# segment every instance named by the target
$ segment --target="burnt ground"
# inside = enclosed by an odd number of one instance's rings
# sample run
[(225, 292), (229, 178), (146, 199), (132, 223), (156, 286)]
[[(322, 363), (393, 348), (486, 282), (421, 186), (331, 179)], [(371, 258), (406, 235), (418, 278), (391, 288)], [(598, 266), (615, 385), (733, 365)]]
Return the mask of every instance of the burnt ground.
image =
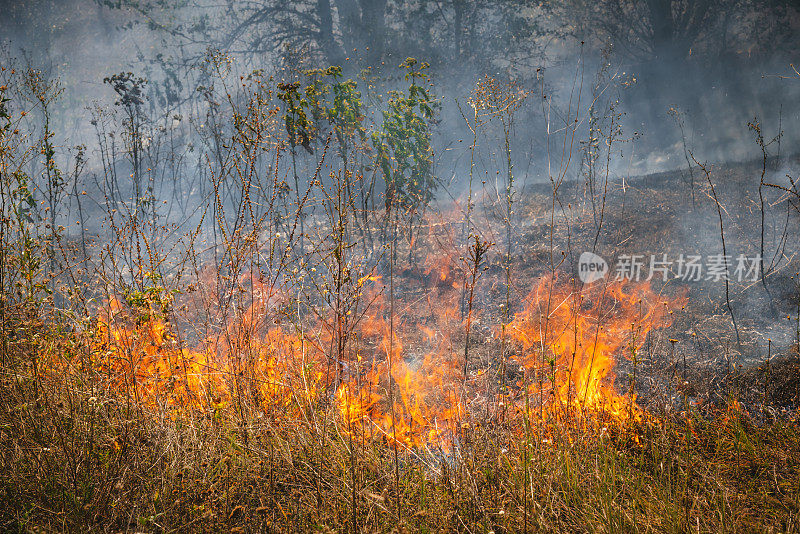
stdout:
[[(674, 324), (652, 334), (645, 345), (641, 365), (640, 399), (646, 403), (661, 395), (673, 396), (682, 391), (697, 402), (720, 401), (733, 394), (756, 407), (768, 404), (779, 409), (796, 407), (800, 390), (800, 361), (798, 357), (800, 290), (798, 282), (800, 243), (800, 214), (780, 189), (762, 185), (762, 161), (707, 166), (708, 177), (702, 168), (657, 174), (609, 182), (601, 222), (603, 184), (595, 185), (595, 200), (593, 208), (586, 183), (563, 184), (557, 196), (554, 258), (565, 258), (560, 268), (574, 271), (580, 252), (593, 250), (608, 261), (613, 276), (617, 259), (627, 254), (644, 256), (643, 280), (652, 254), (675, 261), (681, 255), (702, 255), (704, 264), (710, 255), (722, 254), (718, 200), (727, 254), (733, 258), (727, 295), (724, 280), (681, 280), (675, 262), (665, 280), (660, 272), (652, 280), (653, 288), (667, 295), (686, 294), (688, 302), (684, 310), (676, 310)], [(533, 186), (521, 203), (520, 218), (527, 221), (520, 239), (519, 268), (536, 275), (549, 269), (550, 255), (549, 239), (553, 197), (551, 184)], [(755, 281), (737, 279), (734, 272), (737, 255), (753, 258), (763, 250), (765, 276)], [(783, 162), (767, 161), (764, 182), (790, 186), (787, 175), (797, 177), (798, 159)], [(616, 382), (626, 382), (630, 366), (623, 358)], [(762, 250), (762, 196), (764, 208)]]
[[(627, 391), (633, 386), (641, 403), (653, 409), (679, 409), (682, 403), (722, 405), (735, 396), (747, 410), (769, 417), (783, 413), (794, 414), (800, 400), (800, 359), (798, 355), (800, 294), (797, 275), (800, 270), (800, 214), (781, 190), (762, 185), (762, 161), (752, 161), (721, 165), (695, 168), (595, 184), (594, 205), (586, 182), (563, 182), (554, 198), (552, 184), (529, 185), (516, 201), (514, 217), (513, 290), (512, 307), (520, 308), (522, 300), (542, 278), (553, 272), (564, 281), (576, 276), (578, 256), (591, 250), (607, 260), (613, 278), (618, 260), (628, 254), (643, 257), (642, 280), (647, 279), (651, 254), (673, 262), (666, 275), (658, 272), (651, 281), (653, 290), (667, 298), (685, 296), (687, 304), (674, 310), (672, 325), (651, 332), (642, 347), (636, 363), (636, 381), (632, 384), (633, 362), (617, 354), (616, 385), (619, 391)], [(472, 332), (475, 369), (492, 367), (497, 349), (497, 326), (505, 297), (502, 222), (496, 202), (476, 202), (482, 221), (475, 225), (480, 235), (495, 244), (487, 260), (487, 268), (476, 289), (475, 308), (481, 310), (475, 317)], [(438, 280), (424, 267), (411, 267), (403, 271), (398, 297), (419, 301), (432, 289), (449, 302), (456, 302), (466, 275), (465, 248), (445, 279)], [(728, 284), (706, 276), (708, 257), (723, 254), (718, 206), (721, 213), (726, 253), (731, 259)], [(781, 162), (767, 161), (763, 182), (790, 185), (786, 175), (797, 176), (800, 162), (797, 158)], [(738, 255), (753, 259), (763, 250), (765, 276), (738, 280), (735, 270)], [(680, 255), (700, 255), (703, 269), (699, 280), (682, 280), (677, 264)], [(457, 229), (446, 236), (438, 235), (433, 255), (446, 255)], [(435, 327), (437, 310), (429, 304), (411, 313)], [(457, 345), (464, 341), (456, 330), (452, 341)]]

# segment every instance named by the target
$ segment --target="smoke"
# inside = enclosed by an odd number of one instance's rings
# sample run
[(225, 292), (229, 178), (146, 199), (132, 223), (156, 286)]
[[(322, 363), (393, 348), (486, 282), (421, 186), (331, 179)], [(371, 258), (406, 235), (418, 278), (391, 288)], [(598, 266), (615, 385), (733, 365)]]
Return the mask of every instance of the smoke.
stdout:
[[(754, 47), (741, 44), (717, 58), (696, 55), (683, 58), (676, 47), (666, 45), (650, 60), (630, 58), (624, 45), (604, 46), (601, 35), (583, 28), (588, 44), (580, 45), (577, 38), (561, 36), (558, 23), (564, 12), (525, 9), (511, 15), (499, 8), (463, 14), (462, 24), (472, 24), (471, 39), (459, 41), (462, 52), (453, 52), (447, 42), (454, 30), (436, 26), (437, 11), (421, 8), (430, 21), (428, 26), (414, 26), (408, 21), (413, 14), (399, 4), (384, 15), (412, 28), (399, 36), (390, 23), (381, 38), (371, 34), (374, 43), (359, 41), (361, 48), (350, 49), (344, 65), (353, 77), (371, 56), (368, 52), (380, 40), (386, 55), (378, 76), (397, 76), (392, 67), (407, 55), (423, 54), (420, 59), (434, 61), (432, 76), (444, 104), (439, 148), (445, 168), (464, 158), (454, 143), (470, 135), (455, 103), (464, 104), (477, 79), (486, 73), (501, 78), (515, 78), (536, 95), (519, 114), (515, 130), (515, 167), (533, 181), (546, 180), (547, 137), (577, 118), (581, 122), (575, 133), (586, 138), (591, 110), (601, 114), (609, 101), (617, 100), (623, 138), (631, 140), (612, 158), (614, 176), (639, 175), (684, 167), (683, 142), (700, 159), (718, 162), (744, 160), (759, 156), (746, 124), (757, 118), (767, 132), (783, 132), (781, 147), (793, 147), (798, 139), (800, 80), (784, 80), (791, 58), (778, 53), (746, 59)], [(243, 73), (252, 68), (272, 69), (279, 54), (293, 61), (279, 41), (281, 36), (267, 26), (251, 37), (260, 39), (254, 53), (247, 51), (248, 39), (236, 11), (151, 8), (144, 17), (133, 9), (111, 9), (92, 0), (42, 1), (32, 2), (3, 1), (4, 22), (0, 40), (10, 44), (12, 55), (20, 54), (32, 65), (62, 79), (65, 87), (62, 103), (62, 129), (74, 144), (92, 142), (91, 130), (80, 125), (86, 121), (84, 109), (96, 100), (109, 105), (114, 95), (101, 83), (104, 77), (127, 69), (151, 79), (153, 112), (192, 96), (200, 80), (191, 72), (206, 48), (229, 43)], [(683, 135), (668, 112), (677, 109), (685, 119)], [(528, 43), (520, 46), (514, 25), (527, 28)], [(453, 53), (476, 60), (451, 63)], [(273, 15), (290, 17), (276, 5)], [(344, 29), (345, 21), (334, 18), (333, 25)], [(598, 72), (605, 69), (607, 78), (598, 80)], [(304, 24), (287, 20), (301, 30)], [(571, 175), (580, 174), (576, 164)]]
[[(784, 170), (770, 170), (767, 180), (787, 188), (786, 174), (798, 176), (790, 156), (800, 140), (800, 80), (789, 68), (789, 52), (751, 54), (743, 44), (716, 55), (664, 44), (646, 57), (633, 55), (619, 42), (588, 27), (581, 43), (578, 29), (565, 27), (553, 9), (529, 6), (516, 10), (489, 2), (470, 12), (440, 11), (422, 1), (417, 12), (400, 2), (384, 5), (383, 22), (377, 21), (375, 7), (348, 14), (335, 7), (329, 20), (302, 2), (300, 15), (278, 4), (263, 3), (264, 20), (279, 21), (274, 25), (246, 26), (252, 11), (189, 6), (177, 9), (156, 6), (149, 10), (111, 9), (106, 1), (0, 2), (3, 23), (0, 38), (23, 69), (27, 64), (61, 80), (64, 91), (52, 113), (61, 159), (67, 162), (72, 146), (86, 144), (87, 164), (79, 189), (87, 191), (85, 227), (77, 230), (74, 198), (63, 205), (59, 218), (69, 232), (103, 232), (103, 211), (125, 203), (134, 195), (129, 183), (108, 198), (107, 174), (128, 176), (140, 172), (123, 155), (125, 109), (113, 104), (121, 98), (103, 78), (127, 70), (148, 79), (147, 100), (140, 111), (147, 116), (147, 130), (139, 144), (152, 157), (142, 165), (153, 169), (153, 196), (170, 206), (164, 221), (184, 229), (203, 218), (193, 205), (208, 197), (206, 155), (216, 142), (228, 88), (213, 84), (208, 59), (220, 60), (214, 49), (223, 48), (232, 62), (219, 61), (228, 82), (244, 79), (257, 68), (279, 80), (301, 80), (303, 68), (324, 66), (333, 57), (343, 56), (345, 76), (357, 79), (365, 101), (377, 103), (368, 119), (378, 128), (381, 122), (379, 93), (408, 86), (398, 65), (408, 55), (431, 61), (430, 88), (442, 103), (434, 130), (435, 171), (441, 199), (462, 197), (468, 191), (497, 205), (510, 178), (521, 192), (537, 192), (537, 184), (570, 183), (570, 194), (562, 193), (563, 225), (576, 213), (597, 215), (602, 190), (610, 189), (617, 201), (635, 176), (666, 173), (649, 179), (684, 188), (687, 213), (678, 219), (670, 244), (674, 251), (715, 251), (720, 244), (716, 207), (709, 201), (705, 178), (693, 160), (717, 165), (757, 160), (762, 154), (747, 123), (757, 121), (769, 146), (770, 166), (780, 158)], [(753, 207), (753, 179), (728, 180), (727, 171), (713, 174), (722, 199), (732, 255), (760, 250), (760, 206)], [(526, 93), (513, 116), (476, 118), (476, 82), (488, 74), (510, 90)], [(778, 257), (775, 269), (789, 265), (793, 257), (784, 235), (796, 222), (786, 223), (786, 199), (774, 188), (767, 193), (768, 250)], [(299, 176), (313, 176), (322, 148), (320, 141), (314, 156), (300, 160)], [(287, 157), (275, 165), (291, 186), (294, 172)], [(515, 223), (524, 226), (526, 213), (512, 213)], [(314, 34), (330, 41), (321, 42), (295, 37)], [(749, 179), (759, 174), (758, 167), (746, 166)], [(737, 220), (730, 213), (751, 213), (747, 220)], [(591, 213), (585, 194), (592, 190)]]

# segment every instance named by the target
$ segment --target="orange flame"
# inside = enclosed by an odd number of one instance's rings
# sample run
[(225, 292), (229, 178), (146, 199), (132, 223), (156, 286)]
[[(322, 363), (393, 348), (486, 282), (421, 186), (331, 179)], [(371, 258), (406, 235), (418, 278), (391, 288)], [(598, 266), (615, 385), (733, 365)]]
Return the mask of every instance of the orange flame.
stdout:
[[(544, 277), (525, 299), (523, 308), (482, 347), (490, 366), (476, 373), (477, 361), (468, 366), (464, 361), (463, 321), (459, 317), (457, 293), (450, 284), (431, 289), (426, 300), (416, 301), (430, 306), (430, 316), (412, 313), (408, 303), (393, 325), (389, 323), (385, 295), (371, 298), (373, 312), (358, 323), (355, 334), (360, 341), (354, 361), (337, 363), (343, 371), (331, 374), (325, 334), (315, 339), (299, 330), (265, 323), (263, 303), (276, 296), (266, 291), (224, 331), (191, 351), (176, 339), (166, 321), (154, 314), (138, 321), (116, 300), (109, 303), (109, 311), (99, 317), (93, 349), (94, 366), (109, 375), (111, 386), (147, 406), (161, 406), (180, 411), (223, 407), (234, 399), (245, 398), (276, 420), (299, 421), (302, 414), (334, 405), (345, 434), (366, 439), (378, 439), (410, 448), (452, 448), (472, 421), (491, 411), (482, 409), (493, 395), (517, 414), (532, 403), (546, 419), (588, 421), (590, 414), (623, 422), (642, 417), (632, 393), (623, 396), (613, 387), (615, 358), (625, 354), (634, 360), (650, 330), (671, 324), (671, 308), (681, 304), (681, 298), (668, 300), (655, 293), (648, 283), (608, 283), (582, 287)], [(508, 370), (512, 392), (500, 391), (498, 375), (503, 347), (517, 367)], [(358, 280), (359, 287), (381, 279), (371, 274)], [(504, 338), (507, 343), (500, 347), (497, 340)]]
[(549, 415), (579, 419), (590, 413), (601, 413), (622, 421), (641, 416), (632, 393), (627, 399), (616, 391), (613, 384), (615, 357), (621, 353), (632, 359), (636, 359), (649, 331), (671, 324), (671, 308), (681, 305), (684, 297), (665, 299), (654, 292), (648, 282), (638, 283), (610, 282), (583, 287), (557, 282), (546, 276), (531, 292), (525, 300), (525, 307), (507, 327), (507, 334), (520, 345), (521, 352), (517, 358), (523, 369), (523, 377), (518, 384), (520, 389), (537, 398)]

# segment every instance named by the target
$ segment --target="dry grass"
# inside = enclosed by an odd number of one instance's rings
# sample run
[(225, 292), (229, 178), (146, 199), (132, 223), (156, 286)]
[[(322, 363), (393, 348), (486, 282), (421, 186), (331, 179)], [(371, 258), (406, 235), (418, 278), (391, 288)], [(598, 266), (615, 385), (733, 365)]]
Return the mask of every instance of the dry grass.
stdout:
[(797, 531), (800, 518), (800, 433), (795, 423), (783, 420), (758, 425), (732, 401), (725, 409), (710, 411), (685, 404), (685, 411), (647, 419), (635, 428), (611, 424), (580, 430), (535, 424), (527, 440), (517, 418), (465, 428), (458, 447), (450, 450), (399, 451), (399, 486), (395, 487), (392, 449), (385, 440), (348, 439), (330, 408), (321, 403), (303, 418), (268, 417), (256, 407), (182, 411), (140, 406), (106, 388), (103, 375), (75, 367), (69, 372), (34, 371), (31, 356), (68, 356), (75, 366), (88, 352), (85, 338), (40, 327), (10, 341), (0, 384), (0, 456), (2, 476), (0, 515), (5, 531), (236, 531), (361, 531), (502, 532), (506, 531), (645, 532)]
[[(206, 139), (226, 138), (210, 147), (193, 179), (204, 184), (201, 212), (189, 213), (184, 202), (182, 235), (163, 224), (172, 212), (160, 212), (157, 191), (126, 199), (111, 132), (114, 116), (96, 115), (98, 143), (104, 153), (103, 236), (79, 247), (21, 209), (33, 209), (35, 182), (22, 172), (37, 158), (36, 144), (26, 137), (0, 137), (0, 161), (2, 197), (0, 282), (0, 529), (10, 531), (175, 532), (419, 531), (426, 532), (796, 532), (800, 526), (800, 432), (789, 414), (767, 417), (747, 412), (761, 375), (727, 373), (722, 389), (692, 366), (679, 372), (675, 347), (660, 339), (684, 297), (665, 296), (643, 283), (630, 293), (576, 284), (567, 259), (598, 244), (652, 253), (679, 250), (681, 199), (640, 182), (628, 190), (604, 181), (601, 203), (592, 191), (591, 205), (603, 214), (590, 220), (588, 193), (561, 168), (544, 194), (520, 198), (513, 173), (511, 127), (517, 104), (503, 107), (500, 121), (470, 124), (499, 132), (502, 165), (505, 183), (470, 193), (466, 209), (437, 214), (426, 205), (432, 190), (415, 191), (394, 203), (395, 179), (432, 170), (426, 121), (412, 121), (424, 150), (413, 165), (386, 152), (408, 150), (403, 134), (381, 148), (386, 166), (395, 161), (383, 198), (363, 125), (356, 85), (335, 83), (330, 89), (351, 99), (320, 125), (313, 155), (305, 156), (286, 135), (271, 77), (236, 81), (238, 94), (219, 94), (224, 119)], [(139, 159), (141, 109), (130, 103), (128, 120), (116, 125), (134, 147), (126, 152), (133, 182), (155, 180)], [(706, 323), (686, 318), (676, 320), (684, 355)], [(659, 383), (644, 413), (634, 404), (643, 373)], [(707, 322), (721, 315), (719, 297), (689, 308)], [(773, 373), (761, 408), (778, 401), (779, 374)], [(221, 78), (231, 75), (226, 57), (209, 58)], [(169, 151), (156, 167), (179, 175)], [(730, 356), (706, 342), (706, 357)], [(798, 398), (780, 398), (790, 414)], [(789, 373), (780, 382), (781, 392), (795, 380)], [(718, 397), (697, 395), (703, 384)], [(80, 199), (76, 165), (73, 193)]]

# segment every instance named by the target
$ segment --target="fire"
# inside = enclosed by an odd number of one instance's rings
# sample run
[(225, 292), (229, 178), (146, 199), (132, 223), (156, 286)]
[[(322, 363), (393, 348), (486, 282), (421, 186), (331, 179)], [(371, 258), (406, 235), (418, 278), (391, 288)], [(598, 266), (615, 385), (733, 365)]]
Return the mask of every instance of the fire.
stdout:
[[(403, 303), (399, 316), (390, 321), (386, 295), (379, 291), (380, 276), (368, 275), (358, 280), (359, 286), (371, 286), (370, 313), (358, 322), (353, 338), (360, 340), (352, 361), (336, 363), (340, 370), (331, 373), (330, 342), (319, 328), (300, 329), (267, 323), (263, 318), (264, 298), (256, 299), (250, 308), (229, 325), (227, 329), (189, 349), (175, 337), (167, 321), (156, 314), (138, 319), (116, 300), (109, 303), (108, 311), (98, 317), (93, 353), (94, 367), (108, 376), (111, 387), (146, 406), (188, 411), (225, 407), (234, 399), (245, 399), (269, 417), (285, 421), (302, 421), (302, 415), (334, 406), (343, 434), (357, 439), (382, 440), (408, 448), (450, 449), (460, 441), (463, 431), (494, 413), (521, 413), (527, 405), (531, 416), (541, 413), (542, 421), (588, 421), (591, 417), (610, 418), (622, 423), (642, 417), (632, 392), (622, 394), (614, 388), (614, 367), (617, 357), (634, 359), (651, 330), (670, 325), (672, 308), (681, 304), (681, 299), (666, 299), (655, 293), (648, 283), (599, 283), (586, 287), (544, 276), (523, 301), (519, 312), (483, 344), (484, 362), (464, 360), (464, 320), (458, 310), (458, 283), (434, 287), (416, 305), (430, 307), (428, 317), (411, 310), (411, 303)], [(508, 359), (508, 393), (498, 388), (503, 349)]]
[(542, 279), (525, 300), (525, 307), (507, 326), (507, 333), (521, 347), (517, 360), (523, 368), (523, 376), (518, 382), (519, 389), (538, 402), (543, 412), (560, 419), (582, 419), (591, 414), (607, 415), (618, 421), (641, 417), (633, 393), (623, 397), (613, 386), (615, 357), (622, 355), (635, 361), (643, 343), (652, 329), (671, 325), (671, 309), (681, 304), (684, 298), (665, 299), (654, 292), (648, 282), (627, 283), (615, 281), (583, 287), (559, 282), (547, 277)]
[(251, 337), (252, 310), (245, 314), (242, 320), (214, 339), (208, 339), (196, 349), (185, 349), (175, 337), (164, 318), (156, 314), (138, 319), (126, 310), (118, 300), (111, 300), (107, 311), (99, 316), (92, 346), (93, 362), (96, 368), (111, 378), (111, 387), (128, 394), (145, 406), (164, 406), (179, 410), (203, 409), (227, 404), (235, 393), (257, 400), (267, 413), (277, 411), (283, 414), (297, 415), (318, 395), (322, 381), (319, 349), (299, 336), (289, 334), (277, 327), (267, 329), (261, 336)]
[(181, 348), (163, 320), (153, 316), (140, 323), (127, 314), (118, 300), (114, 299), (109, 303), (108, 310), (99, 317), (92, 347), (92, 361), (96, 368), (111, 378), (111, 386), (125, 392), (144, 405), (165, 405), (175, 407), (200, 408), (223, 393), (221, 374), (213, 372), (206, 352), (192, 351)]
[(411, 338), (415, 332), (420, 339), (415, 345), (429, 345), (435, 342), (436, 330), (424, 325), (400, 324), (394, 333), (385, 317), (385, 302), (380, 302), (374, 315), (364, 321), (360, 332), (367, 338), (377, 339), (377, 353), (372, 355), (374, 364), (363, 377), (361, 388), (351, 383), (344, 385), (337, 393), (337, 405), (340, 413), (349, 424), (362, 423), (366, 433), (372, 437), (380, 436), (409, 448), (417, 448), (425, 446), (449, 447), (459, 423), (466, 415), (464, 402), (459, 396), (459, 367), (456, 352), (446, 336), (433, 348), (414, 360), (413, 365), (406, 361), (407, 345), (403, 338)]

